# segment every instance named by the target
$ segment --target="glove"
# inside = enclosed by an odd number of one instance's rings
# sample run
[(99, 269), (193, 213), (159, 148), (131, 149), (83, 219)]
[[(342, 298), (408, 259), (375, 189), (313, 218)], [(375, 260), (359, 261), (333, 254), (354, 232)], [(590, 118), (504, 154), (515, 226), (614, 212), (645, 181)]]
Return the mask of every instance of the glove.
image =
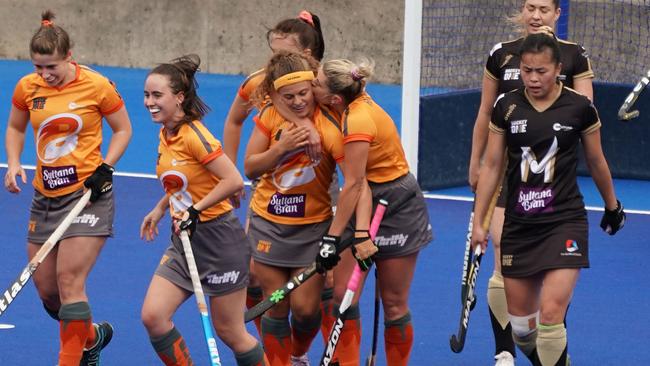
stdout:
[(91, 190), (91, 194), (90, 201), (95, 202), (103, 194), (112, 191), (112, 176), (114, 171), (113, 167), (105, 163), (98, 166), (91, 176), (84, 181), (84, 186)]
[(339, 262), (340, 258), (339, 254), (337, 253), (340, 240), (340, 237), (334, 236), (324, 235), (319, 245), (318, 253), (315, 260), (316, 264), (316, 268), (318, 272), (322, 274), (331, 269)]
[[(367, 230), (356, 230), (355, 235), (351, 249), (354, 256), (357, 261), (359, 266), (363, 271), (367, 271), (372, 265), (374, 261), (372, 257), (378, 250), (375, 244), (371, 239)], [(362, 257), (361, 252), (365, 253), (366, 258), (360, 259)]]
[(199, 217), (200, 211), (195, 209), (194, 206), (190, 206), (187, 210), (188, 218), (180, 222), (179, 227), (180, 230), (188, 230), (188, 236), (191, 238), (196, 229), (196, 226), (199, 221)]
[(608, 210), (606, 207), (600, 223), (600, 227), (607, 233), (610, 235), (614, 235), (618, 231), (623, 228), (625, 223), (626, 217), (622, 204), (617, 199), (617, 207), (613, 210)]

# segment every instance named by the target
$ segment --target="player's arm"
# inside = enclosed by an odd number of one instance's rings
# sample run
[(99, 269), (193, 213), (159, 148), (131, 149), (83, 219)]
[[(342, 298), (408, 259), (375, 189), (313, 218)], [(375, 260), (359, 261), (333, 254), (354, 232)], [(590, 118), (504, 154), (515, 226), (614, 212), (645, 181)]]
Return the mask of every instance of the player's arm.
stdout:
[(5, 147), (7, 155), (8, 168), (5, 177), (5, 188), (12, 193), (19, 193), (21, 190), (16, 181), (16, 176), (20, 176), (23, 184), (26, 184), (26, 174), (20, 163), (20, 156), (24, 147), (26, 129), (29, 119), (29, 112), (26, 110), (22, 110), (12, 105), (9, 116), (5, 140)]
[(608, 210), (615, 210), (617, 207), (617, 201), (610, 171), (606, 160), (602, 150), (600, 128), (594, 131), (583, 135), (582, 140), (586, 164), (592, 176), (592, 178), (603, 199), (605, 206)]
[(482, 158), (485, 151), (488, 138), (488, 128), (494, 104), (498, 94), (498, 81), (491, 78), (484, 74), (483, 78), (481, 96), (481, 101), (478, 113), (474, 125), (472, 137), (472, 144), (468, 175), (468, 181), (473, 191), (475, 192)]
[(115, 112), (104, 116), (112, 131), (112, 136), (104, 162), (109, 165), (114, 166), (119, 160), (125, 151), (132, 135), (132, 129), (130, 120), (125, 106), (123, 106)]
[(152, 241), (159, 233), (157, 224), (164, 216), (166, 211), (169, 203), (169, 195), (164, 195), (158, 202), (154, 207), (144, 218), (141, 224), (140, 231), (140, 235), (141, 239), (148, 241)]
[(243, 189), (243, 179), (233, 163), (226, 155), (223, 154), (207, 163), (205, 167), (208, 171), (219, 179), (219, 183), (203, 198), (193, 204), (194, 208), (199, 211), (204, 210), (222, 201)]
[(591, 101), (593, 102), (593, 87), (592, 78), (581, 78), (583, 79), (578, 79), (573, 81), (573, 89), (585, 96)]
[(236, 164), (243, 124), (252, 109), (252, 105), (237, 94), (232, 103), (224, 124), (223, 139), (223, 149), (226, 155), (232, 162)]
[(309, 132), (308, 139), (308, 143), (306, 146), (306, 152), (312, 161), (319, 161), (322, 153), (321, 138), (312, 121), (312, 120), (307, 117), (299, 117), (284, 103), (278, 98), (277, 93), (273, 93), (272, 98), (275, 107), (279, 114), (287, 120), (294, 123), (296, 126), (306, 128)]

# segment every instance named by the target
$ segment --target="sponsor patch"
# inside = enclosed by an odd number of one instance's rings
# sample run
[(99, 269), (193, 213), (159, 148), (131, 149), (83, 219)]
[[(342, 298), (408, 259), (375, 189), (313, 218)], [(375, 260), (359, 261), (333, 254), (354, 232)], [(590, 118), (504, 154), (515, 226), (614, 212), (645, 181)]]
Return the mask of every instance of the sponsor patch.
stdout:
[(267, 207), (267, 212), (276, 216), (293, 217), (304, 217), (305, 215), (306, 194), (289, 194), (285, 195), (281, 193), (277, 192), (273, 194)]
[(43, 185), (45, 189), (50, 190), (54, 190), (62, 188), (68, 186), (72, 185), (78, 182), (77, 172), (75, 166), (68, 166), (52, 167), (42, 166), (41, 169)]
[(553, 208), (551, 204), (553, 200), (554, 196), (551, 188), (536, 188), (520, 187), (517, 197), (516, 211), (525, 214), (533, 214), (553, 212)]

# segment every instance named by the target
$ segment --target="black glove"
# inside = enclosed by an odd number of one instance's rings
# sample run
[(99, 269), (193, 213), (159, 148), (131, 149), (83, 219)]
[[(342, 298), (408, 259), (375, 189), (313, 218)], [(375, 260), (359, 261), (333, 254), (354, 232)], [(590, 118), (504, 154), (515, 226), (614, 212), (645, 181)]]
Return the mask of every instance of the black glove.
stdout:
[(113, 167), (105, 163), (98, 166), (92, 175), (84, 181), (84, 186), (92, 191), (90, 199), (91, 202), (95, 202), (103, 194), (112, 191), (112, 176), (114, 171)]
[(180, 222), (179, 227), (180, 231), (187, 230), (188, 232), (188, 236), (191, 237), (196, 230), (196, 226), (199, 221), (199, 217), (200, 211), (195, 209), (194, 206), (190, 206), (187, 210), (189, 215), (187, 219)]
[(316, 268), (319, 273), (323, 273), (327, 271), (332, 269), (338, 263), (340, 259), (338, 252), (338, 248), (340, 240), (340, 237), (334, 236), (324, 235), (319, 245), (318, 253), (315, 259), (316, 264)]
[[(369, 240), (374, 246), (375, 244), (371, 239), (367, 230), (357, 230), (353, 239), (353, 244), (351, 247), (352, 252), (354, 256), (357, 261), (359, 266), (362, 271), (366, 271), (371, 268), (374, 262), (372, 256), (366, 258), (362, 260), (357, 257), (357, 252), (356, 245), (361, 244)], [(358, 233), (365, 233), (365, 236), (358, 236), (357, 237)]]
[(625, 223), (626, 217), (622, 204), (617, 199), (617, 207), (613, 210), (609, 210), (605, 207), (604, 213), (601, 220), (600, 226), (604, 231), (610, 235), (614, 235), (618, 231), (623, 228)]

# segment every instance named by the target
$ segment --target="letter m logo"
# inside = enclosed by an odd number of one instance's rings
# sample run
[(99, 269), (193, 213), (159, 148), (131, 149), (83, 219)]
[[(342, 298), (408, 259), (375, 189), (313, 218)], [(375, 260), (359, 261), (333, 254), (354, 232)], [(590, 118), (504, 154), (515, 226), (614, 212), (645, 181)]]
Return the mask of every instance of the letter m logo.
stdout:
[(548, 183), (552, 182), (554, 177), (555, 163), (558, 150), (558, 144), (557, 137), (554, 137), (554, 140), (546, 154), (541, 161), (537, 160), (534, 153), (530, 147), (521, 147), (522, 151), (520, 168), (521, 172), (521, 182), (528, 182), (529, 173), (538, 174), (544, 173), (544, 183)]

